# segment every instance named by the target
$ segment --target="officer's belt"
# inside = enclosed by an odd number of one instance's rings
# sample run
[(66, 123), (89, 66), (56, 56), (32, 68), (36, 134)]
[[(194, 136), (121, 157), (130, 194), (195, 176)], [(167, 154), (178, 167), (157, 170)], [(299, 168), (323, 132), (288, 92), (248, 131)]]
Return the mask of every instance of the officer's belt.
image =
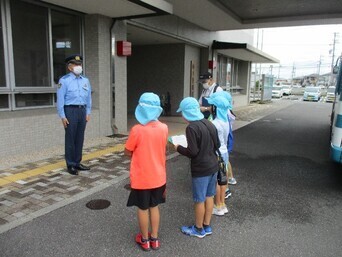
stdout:
[(86, 105), (66, 105), (63, 107), (76, 108), (86, 108)]

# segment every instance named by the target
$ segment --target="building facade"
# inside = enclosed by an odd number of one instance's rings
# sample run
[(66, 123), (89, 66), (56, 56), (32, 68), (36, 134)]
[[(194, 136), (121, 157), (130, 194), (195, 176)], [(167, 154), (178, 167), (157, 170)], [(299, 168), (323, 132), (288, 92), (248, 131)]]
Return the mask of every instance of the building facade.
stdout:
[[(113, 14), (106, 14), (120, 1), (100, 1), (108, 4), (108, 8), (102, 8), (100, 12), (92, 12), (91, 1), (85, 1), (81, 7), (67, 6), (61, 1), (0, 0), (1, 29), (0, 38), (0, 128), (1, 134), (0, 157), (36, 151), (64, 144), (64, 131), (56, 110), (56, 86), (60, 77), (66, 73), (65, 58), (71, 54), (80, 53), (84, 58), (84, 73), (91, 81), (93, 105), (91, 119), (86, 130), (86, 138), (94, 138), (127, 132), (127, 118), (133, 114), (139, 97), (143, 92), (150, 91), (167, 98), (170, 104), (169, 115), (177, 115), (176, 110), (180, 101), (187, 96), (199, 97), (201, 90), (197, 81), (200, 72), (210, 70), (221, 86), (232, 93), (235, 107), (249, 104), (249, 85), (252, 62), (274, 62), (278, 61), (250, 46), (253, 41), (253, 30), (233, 31), (210, 31), (172, 14), (171, 5), (164, 1), (156, 1), (155, 6), (146, 6), (146, 1), (127, 1), (129, 6), (121, 10), (128, 12), (113, 18)], [(119, 53), (119, 42), (130, 42), (132, 46), (128, 57)], [(131, 5), (137, 6), (136, 2), (140, 2), (138, 8), (130, 10)]]

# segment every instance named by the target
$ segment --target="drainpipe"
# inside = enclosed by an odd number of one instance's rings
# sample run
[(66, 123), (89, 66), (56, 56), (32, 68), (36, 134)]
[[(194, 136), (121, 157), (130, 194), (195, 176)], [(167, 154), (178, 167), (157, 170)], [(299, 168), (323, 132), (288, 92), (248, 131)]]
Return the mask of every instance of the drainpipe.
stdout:
[(115, 55), (115, 34), (113, 30), (116, 22), (116, 19), (112, 19), (112, 23), (110, 29), (110, 33), (111, 47), (110, 51), (111, 59), (111, 68), (110, 66), (111, 72), (111, 89), (112, 101), (111, 101), (113, 109), (112, 107), (112, 110), (111, 125), (113, 133), (113, 134), (117, 134), (118, 130), (118, 129), (114, 122), (115, 112), (115, 59), (114, 61)]

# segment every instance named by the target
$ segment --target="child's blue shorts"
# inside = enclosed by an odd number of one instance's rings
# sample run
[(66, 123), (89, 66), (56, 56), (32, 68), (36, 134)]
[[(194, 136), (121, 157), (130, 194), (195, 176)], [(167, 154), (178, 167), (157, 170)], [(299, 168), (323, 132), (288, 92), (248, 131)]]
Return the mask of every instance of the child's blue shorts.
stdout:
[(193, 201), (197, 203), (205, 202), (206, 198), (207, 197), (211, 197), (215, 196), (216, 192), (217, 178), (217, 171), (213, 174), (208, 176), (200, 177), (192, 177), (192, 183)]

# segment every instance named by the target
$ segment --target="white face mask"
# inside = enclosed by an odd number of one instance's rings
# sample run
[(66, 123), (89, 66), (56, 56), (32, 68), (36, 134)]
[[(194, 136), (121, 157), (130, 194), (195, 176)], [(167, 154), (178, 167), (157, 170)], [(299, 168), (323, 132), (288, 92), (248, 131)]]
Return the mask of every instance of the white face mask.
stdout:
[(73, 73), (77, 76), (81, 74), (83, 70), (82, 67), (83, 66), (78, 65), (76, 66), (74, 66), (73, 69)]
[(203, 83), (202, 85), (204, 89), (208, 89), (210, 87), (208, 83)]

